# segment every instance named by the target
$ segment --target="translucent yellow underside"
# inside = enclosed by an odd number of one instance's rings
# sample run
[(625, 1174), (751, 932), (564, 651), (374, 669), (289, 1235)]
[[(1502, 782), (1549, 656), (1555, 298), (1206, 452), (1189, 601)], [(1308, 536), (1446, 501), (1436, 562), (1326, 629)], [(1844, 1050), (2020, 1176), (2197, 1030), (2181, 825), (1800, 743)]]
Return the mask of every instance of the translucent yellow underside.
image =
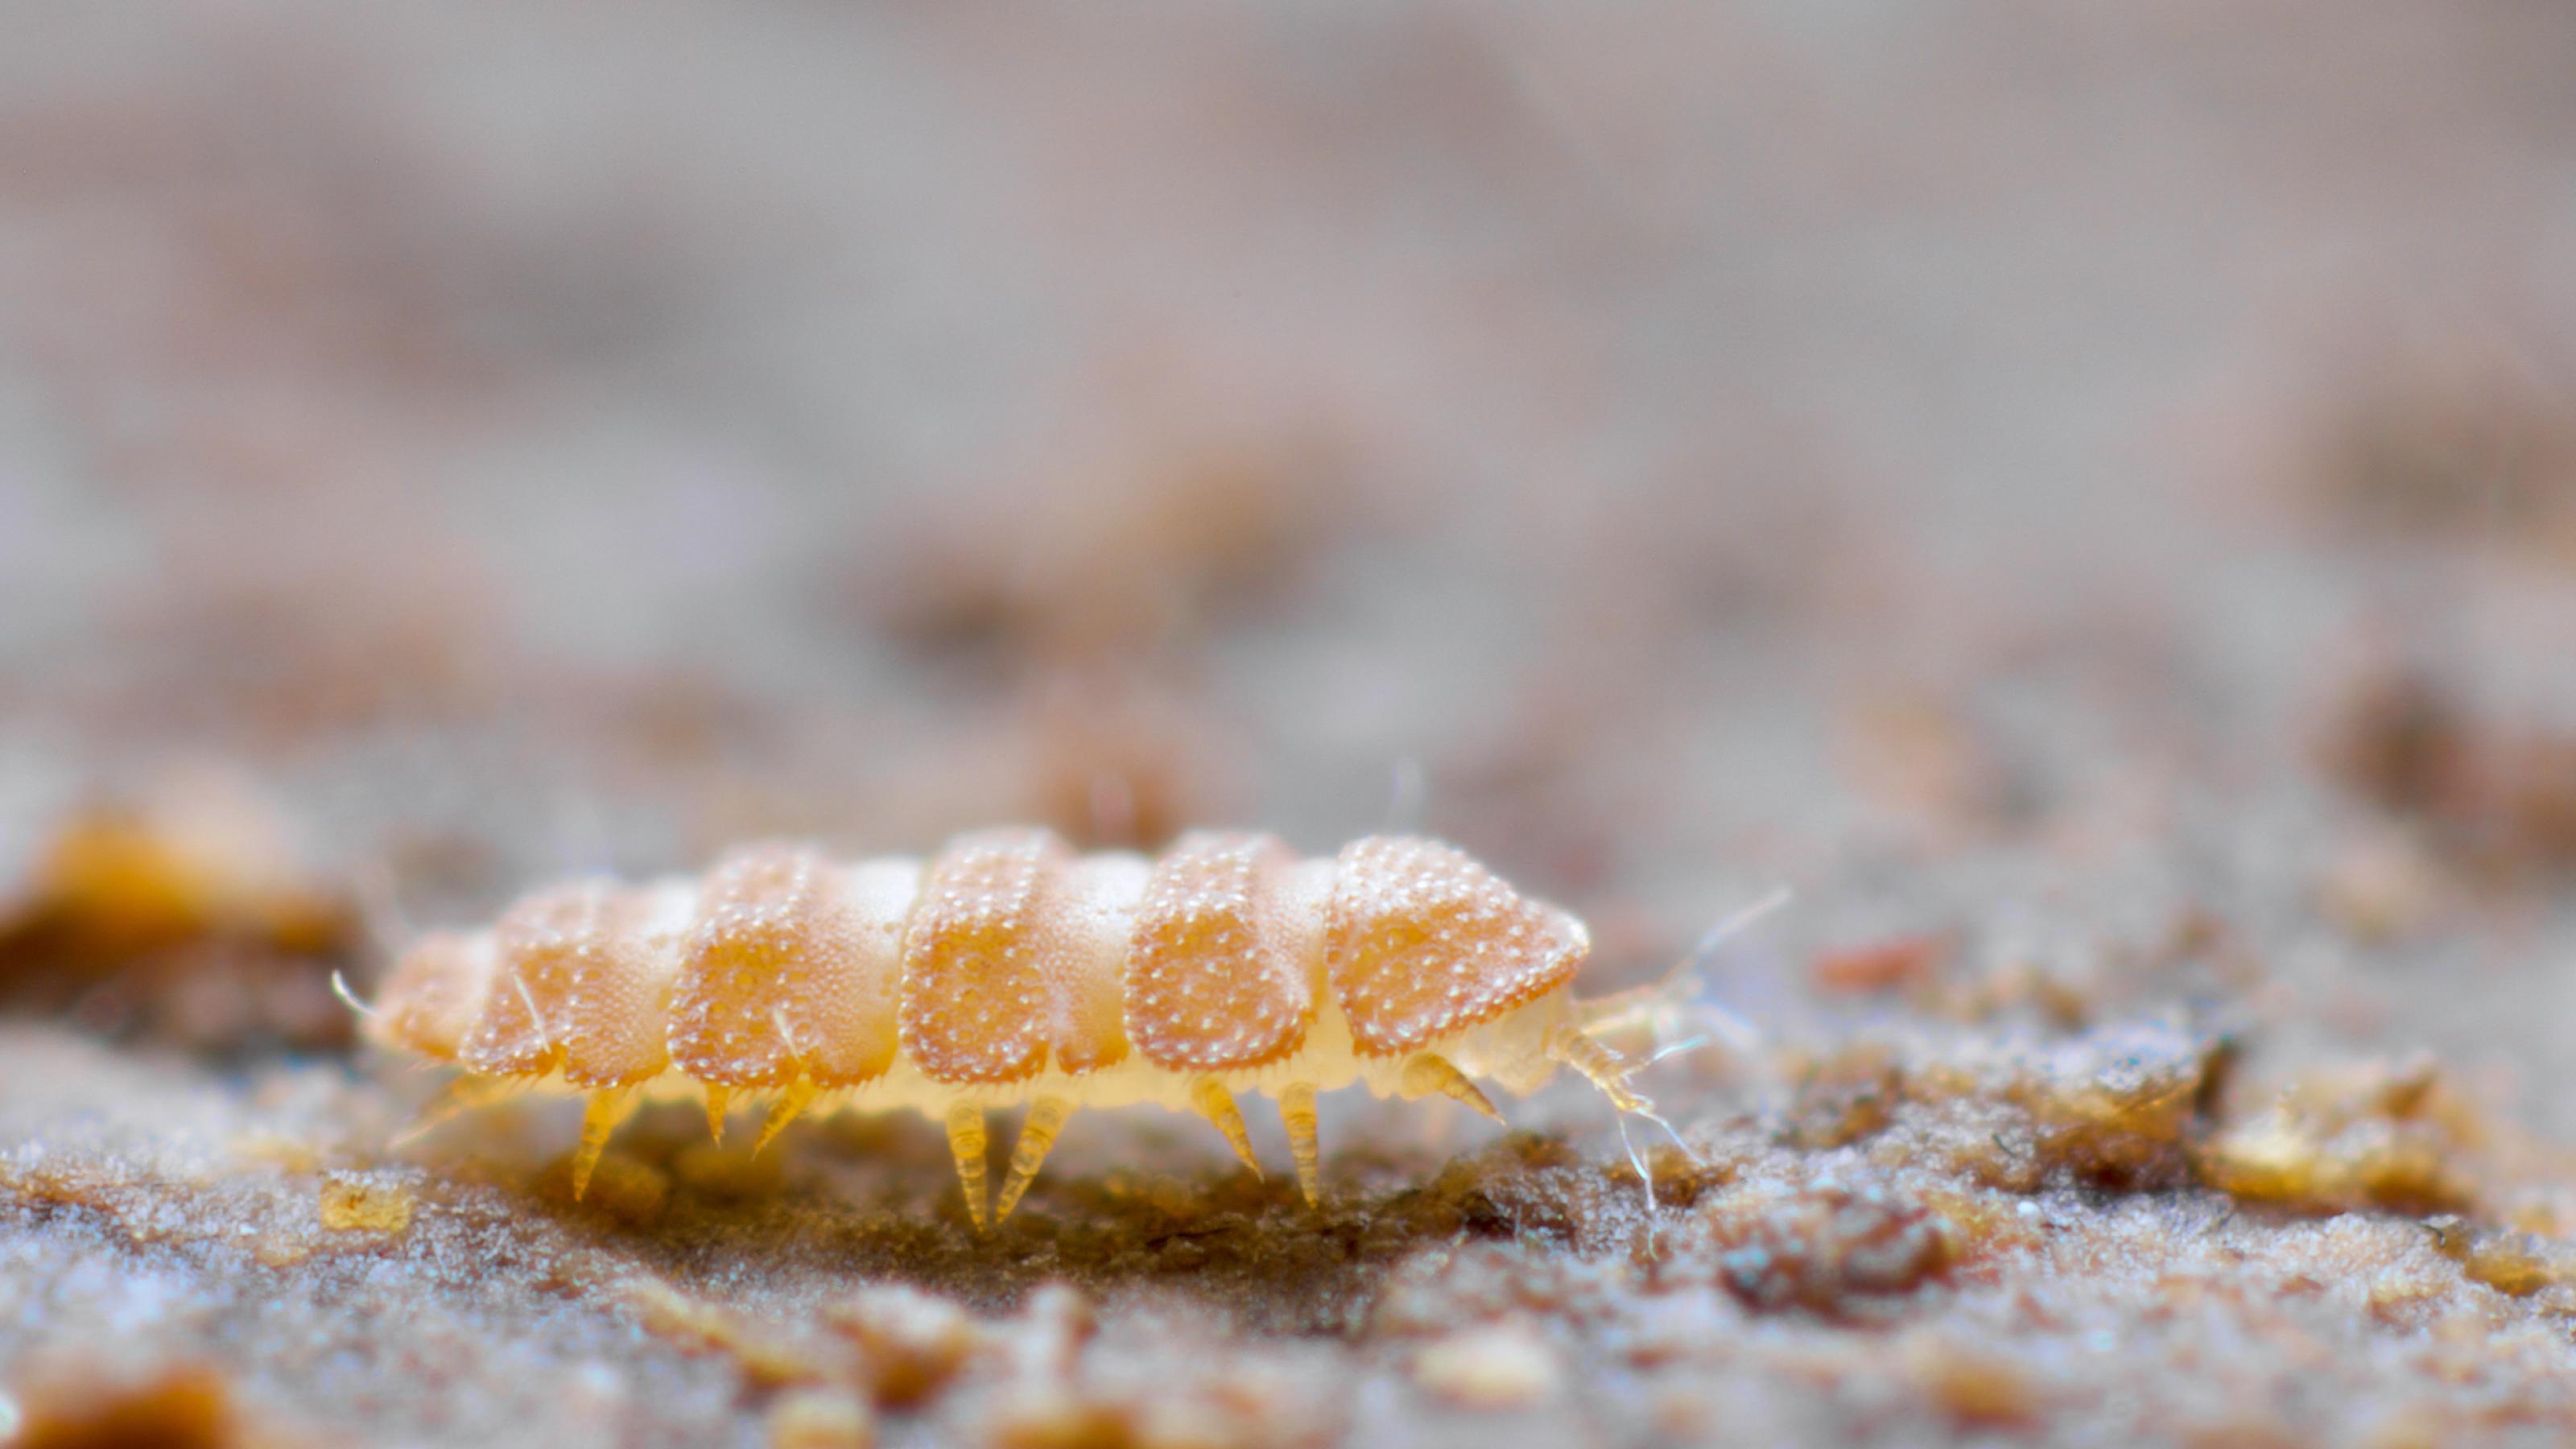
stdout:
[[(1322, 1005), (1299, 1052), (1258, 1068), (1200, 1073), (1158, 1067), (1133, 1054), (1114, 1066), (1073, 1075), (1051, 1066), (1028, 1078), (1004, 1083), (950, 1083), (931, 1080), (903, 1058), (878, 1079), (816, 1096), (808, 1112), (849, 1111), (873, 1113), (912, 1109), (943, 1123), (956, 1104), (1006, 1108), (1046, 1098), (1084, 1109), (1154, 1104), (1175, 1112), (1197, 1113), (1192, 1094), (1202, 1080), (1213, 1078), (1231, 1094), (1256, 1093), (1276, 1098), (1298, 1085), (1324, 1093), (1360, 1083), (1376, 1097), (1401, 1096), (1405, 1064), (1419, 1054), (1440, 1055), (1470, 1078), (1490, 1078), (1523, 1095), (1544, 1084), (1557, 1065), (1545, 1052), (1550, 1034), (1574, 1015), (1570, 993), (1562, 986), (1484, 1024), (1399, 1056), (1369, 1057), (1356, 1053), (1348, 1023), (1328, 1000)], [(699, 1100), (707, 1089), (700, 1082), (672, 1069), (642, 1084), (640, 1096), (646, 1101)], [(584, 1093), (555, 1074), (525, 1083), (530, 1090), (552, 1093)], [(731, 1100), (751, 1102), (775, 1094), (745, 1089)]]

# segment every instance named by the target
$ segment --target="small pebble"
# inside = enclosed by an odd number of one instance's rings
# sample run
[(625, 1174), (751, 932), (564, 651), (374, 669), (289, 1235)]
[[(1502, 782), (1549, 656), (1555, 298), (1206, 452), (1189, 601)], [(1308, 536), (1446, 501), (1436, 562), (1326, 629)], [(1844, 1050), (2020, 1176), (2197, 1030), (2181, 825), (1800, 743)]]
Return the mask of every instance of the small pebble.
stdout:
[(412, 1214), (412, 1198), (408, 1189), (396, 1183), (380, 1182), (360, 1174), (335, 1172), (324, 1174), (319, 1191), (319, 1217), (323, 1226), (334, 1231), (365, 1231), (400, 1234), (408, 1228)]

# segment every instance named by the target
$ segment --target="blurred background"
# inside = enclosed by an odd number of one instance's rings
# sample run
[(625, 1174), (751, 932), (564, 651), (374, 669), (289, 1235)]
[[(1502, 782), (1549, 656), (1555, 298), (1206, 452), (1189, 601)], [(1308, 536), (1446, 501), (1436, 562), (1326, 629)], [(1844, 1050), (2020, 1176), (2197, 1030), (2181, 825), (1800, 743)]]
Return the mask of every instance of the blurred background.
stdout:
[(294, 2), (23, 8), (0, 24), (0, 960), (0, 994), (115, 1034), (330, 1045), (348, 1021), (296, 959), (371, 971), (384, 943), (568, 872), (681, 870), (757, 835), (918, 852), (963, 826), (1041, 820), (1088, 846), (1154, 846), (1193, 824), (1261, 824), (1312, 852), (1393, 824), (1437, 831), (1593, 920), (1606, 985), (1660, 969), (1713, 921), (1777, 884), (1801, 898), (1717, 974), (1729, 1002), (1772, 1030), (1944, 981), (2115, 1010), (2125, 994), (2231, 993), (2284, 1052), (2313, 1035), (2439, 1048), (2544, 1125), (2576, 1131), (2576, 1100), (2550, 1086), (2576, 993), (2576, 15), (2535, 4), (1814, 5), (1081, 7), (480, 3), (359, 8)]

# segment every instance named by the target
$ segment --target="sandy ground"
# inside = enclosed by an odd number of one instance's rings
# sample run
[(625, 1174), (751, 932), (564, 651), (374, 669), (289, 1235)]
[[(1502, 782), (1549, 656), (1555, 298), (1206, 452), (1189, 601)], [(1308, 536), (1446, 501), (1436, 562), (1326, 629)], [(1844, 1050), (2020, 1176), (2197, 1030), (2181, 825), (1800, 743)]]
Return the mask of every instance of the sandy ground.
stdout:
[[(1610, 19), (1450, 6), (1270, 7), (1181, 20), (1130, 8), (459, 5), (402, 13), (297, 4), (103, 8), (0, 20), (0, 1424), (30, 1442), (593, 1444), (2560, 1443), (2576, 1429), (2576, 139), (2576, 23), (2545, 6), (1647, 7)], [(861, 855), (1030, 820), (1092, 846), (1153, 847), (1193, 824), (1259, 824), (1312, 852), (1390, 826), (1445, 835), (1592, 924), (1599, 991), (1651, 980), (1726, 915), (1784, 885), (1795, 903), (1705, 953), (1703, 998), (1748, 1028), (1649, 1077), (1689, 1150), (1660, 1149), (1651, 1204), (1600, 1103), (1573, 1087), (1506, 1104), (1508, 1131), (1442, 1106), (1326, 1102), (1327, 1202), (1303, 1208), (1270, 1119), (1255, 1181), (1200, 1122), (1148, 1112), (1079, 1117), (1016, 1218), (978, 1238), (928, 1124), (830, 1119), (753, 1156), (677, 1108), (636, 1122), (576, 1205), (567, 1109), (505, 1106), (392, 1145), (437, 1081), (354, 1045), (330, 973), (366, 990), (401, 943), (568, 873), (692, 870), (736, 841), (786, 835)]]

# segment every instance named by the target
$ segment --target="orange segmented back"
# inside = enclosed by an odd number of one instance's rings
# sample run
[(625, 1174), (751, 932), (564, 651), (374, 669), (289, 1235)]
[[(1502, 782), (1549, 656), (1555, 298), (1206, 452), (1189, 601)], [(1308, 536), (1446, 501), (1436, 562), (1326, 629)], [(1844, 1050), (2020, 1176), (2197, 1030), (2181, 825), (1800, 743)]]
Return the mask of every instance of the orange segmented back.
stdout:
[(983, 832), (958, 839), (931, 864), (906, 932), (899, 1013), (901, 1045), (906, 1055), (933, 1081), (956, 1083), (1008, 1082), (1034, 1075), (1045, 1065), (1052, 1004), (1040, 957), (1047, 944), (1042, 923), (1046, 893), (1068, 854), (1060, 840), (1044, 829)]
[(571, 1178), (578, 1195), (623, 1115), (669, 1086), (701, 1095), (716, 1131), (745, 1092), (769, 1098), (763, 1143), (833, 1089), (855, 1089), (852, 1106), (917, 1108), (943, 1120), (971, 1214), (985, 1222), (986, 1109), (1023, 1102), (1029, 1109), (997, 1210), (1018, 1204), (1069, 1114), (1082, 1107), (1154, 1103), (1206, 1117), (1248, 1163), (1253, 1149), (1235, 1096), (1253, 1090), (1277, 1097), (1305, 1195), (1319, 1192), (1316, 1092), (1362, 1081), (1381, 1095), (1451, 1098), (1492, 1115), (1476, 1075), (1527, 1092), (1560, 1064), (1583, 1071), (1624, 1111), (1650, 1111), (1619, 1061), (1583, 1035), (1582, 1005), (1561, 994), (1589, 949), (1580, 921), (1520, 896), (1462, 852), (1423, 838), (1364, 838), (1329, 859), (1299, 860), (1267, 834), (1194, 832), (1157, 860), (1120, 852), (1076, 857), (1051, 831), (1019, 828), (962, 836), (927, 864), (893, 857), (842, 865), (802, 848), (765, 844), (733, 853), (702, 879), (634, 888), (586, 881), (530, 895), (484, 934), (429, 936), (405, 954), (368, 1016), (374, 1039), (465, 1067), (451, 1104), (552, 1082), (591, 1094)]
[(1407, 837), (1372, 837), (1352, 843), (1340, 854), (1328, 913), (1326, 959), (1328, 981), (1363, 1055), (1388, 1056), (1487, 1021), (1569, 980), (1589, 948), (1581, 923), (1553, 907), (1520, 896), (1466, 854), (1437, 841)]
[(670, 974), (669, 954), (644, 938), (649, 895), (604, 881), (589, 880), (533, 897), (508, 912), (494, 930), (495, 975), (480, 1018), (463, 1043), (459, 1059), (478, 1074), (536, 1076), (560, 1068), (568, 1084), (584, 1087), (621, 1086), (650, 1079), (668, 1066), (662, 1022)]
[(1127, 1029), (1148, 1061), (1176, 1069), (1231, 1069), (1257, 1066), (1286, 1057), (1301, 1045), (1312, 1013), (1312, 984), (1274, 905), (1274, 885), (1291, 860), (1276, 838), (1254, 834), (1192, 833), (1158, 861), (1137, 910), (1124, 983)]
[(848, 876), (886, 872), (882, 864), (847, 872), (812, 851), (773, 845), (741, 851), (718, 866), (703, 886), (693, 921), (684, 940), (669, 1025), (669, 1052), (681, 1070), (700, 1081), (732, 1087), (783, 1087), (801, 1075), (826, 1088), (853, 1085), (882, 1075), (896, 1059), (902, 921), (918, 872), (898, 865), (899, 880), (863, 880), (855, 891)]

